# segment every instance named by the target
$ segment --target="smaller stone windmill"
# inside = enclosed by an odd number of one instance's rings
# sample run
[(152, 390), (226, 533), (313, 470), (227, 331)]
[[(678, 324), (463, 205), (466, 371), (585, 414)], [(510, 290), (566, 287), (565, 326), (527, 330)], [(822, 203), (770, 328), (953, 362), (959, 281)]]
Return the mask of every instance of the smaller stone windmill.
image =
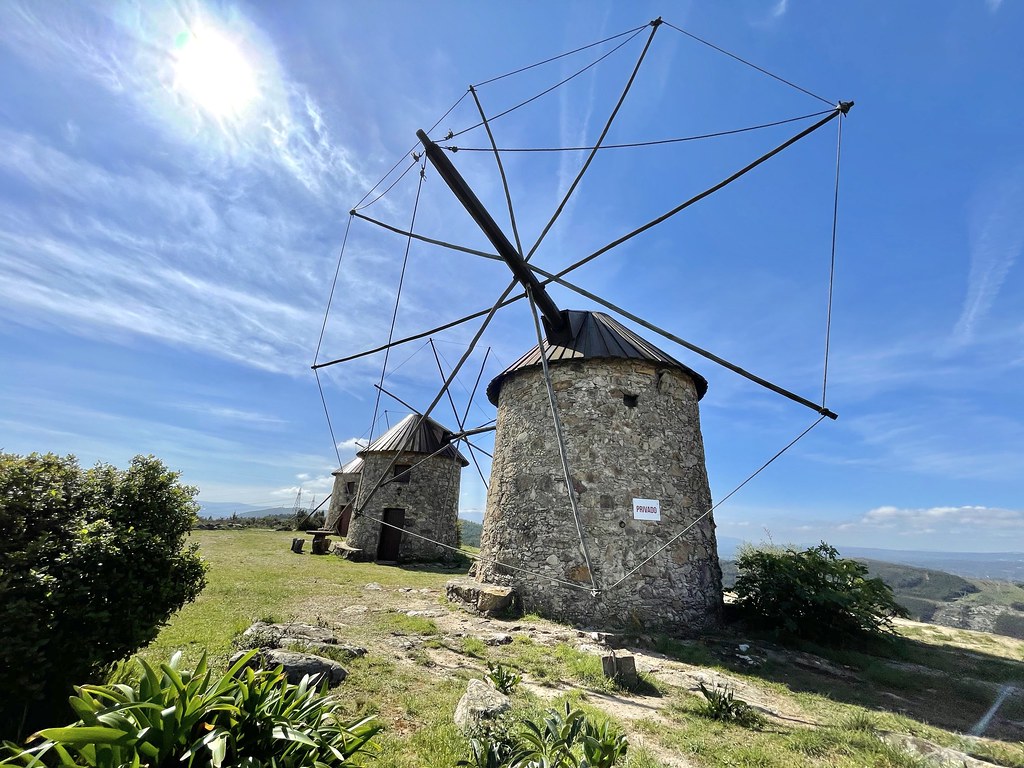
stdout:
[[(450, 559), (458, 544), (457, 520), (461, 469), (469, 463), (449, 441), (451, 432), (432, 419), (411, 413), (357, 454), (363, 463), (359, 475), (372, 481), (386, 473), (389, 478), (375, 489), (360, 481), (356, 489), (355, 508), (360, 511), (352, 517), (348, 530), (347, 546), (360, 552), (350, 554), (351, 558), (389, 562)], [(350, 464), (342, 468), (343, 473), (335, 482), (346, 482), (344, 471)]]

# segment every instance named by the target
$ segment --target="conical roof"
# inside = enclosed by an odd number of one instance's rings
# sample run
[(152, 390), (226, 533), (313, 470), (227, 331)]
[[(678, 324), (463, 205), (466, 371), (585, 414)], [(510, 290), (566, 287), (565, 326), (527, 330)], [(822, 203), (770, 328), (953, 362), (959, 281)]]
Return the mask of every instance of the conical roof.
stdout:
[[(569, 339), (565, 344), (553, 345), (545, 339), (544, 348), (549, 364), (585, 359), (616, 358), (645, 360), (683, 371), (692, 378), (697, 390), (698, 400), (707, 392), (708, 383), (704, 377), (639, 336), (608, 315), (600, 312), (569, 310), (565, 312), (569, 325)], [(501, 386), (505, 379), (519, 370), (541, 366), (540, 346), (535, 346), (491, 381), (486, 390), (487, 397), (492, 404), (497, 405)]]
[(409, 414), (364, 449), (358, 452), (359, 457), (371, 452), (400, 451), (427, 454), (435, 454), (458, 460), (462, 466), (467, 466), (468, 462), (456, 448), (448, 442), (452, 432), (429, 417), (423, 417), (421, 423), (417, 424), (421, 417), (417, 414)]
[(363, 459), (356, 457), (341, 467), (340, 472), (344, 474), (348, 474), (361, 472), (364, 463)]

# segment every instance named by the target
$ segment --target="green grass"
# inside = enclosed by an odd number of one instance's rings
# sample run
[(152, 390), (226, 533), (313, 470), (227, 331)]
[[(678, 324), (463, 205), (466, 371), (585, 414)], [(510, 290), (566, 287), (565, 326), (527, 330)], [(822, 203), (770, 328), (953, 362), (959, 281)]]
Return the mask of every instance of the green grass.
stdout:
[(337, 615), (338, 609), (355, 603), (372, 604), (374, 592), (362, 589), (366, 583), (375, 582), (385, 588), (402, 586), (416, 588), (441, 586), (452, 571), (410, 569), (378, 566), (371, 563), (352, 563), (333, 556), (296, 555), (289, 550), (293, 533), (262, 530), (226, 531), (196, 531), (192, 538), (200, 544), (201, 555), (211, 564), (207, 586), (196, 601), (181, 610), (141, 654), (148, 659), (164, 660), (177, 650), (182, 650), (188, 663), (196, 662), (205, 647), (213, 660), (223, 662), (232, 652), (232, 638), (256, 620), (299, 621), (315, 623)]
[[(142, 654), (152, 661), (165, 661), (175, 649), (183, 649), (191, 662), (207, 647), (215, 664), (222, 665), (232, 650), (232, 638), (256, 619), (305, 622), (333, 627), (344, 642), (365, 646), (370, 653), (359, 659), (338, 658), (350, 673), (340, 690), (348, 714), (376, 714), (387, 727), (380, 738), (382, 753), (373, 765), (382, 768), (450, 767), (469, 754), (466, 740), (453, 728), (452, 713), (470, 677), (483, 677), (485, 662), (501, 663), (522, 673), (529, 682), (577, 689), (545, 702), (521, 685), (513, 698), (516, 717), (535, 717), (567, 698), (600, 719), (608, 716), (586, 699), (587, 690), (631, 696), (603, 676), (599, 657), (564, 643), (543, 644), (516, 632), (510, 645), (492, 647), (470, 634), (460, 637), (441, 631), (450, 617), (409, 616), (402, 609), (411, 598), (434, 606), (453, 570), (434, 567), (404, 568), (352, 563), (330, 556), (294, 555), (290, 550), (290, 531), (197, 531), (195, 538), (210, 563), (209, 584), (197, 602), (181, 611)], [(745, 728), (699, 716), (700, 698), (649, 677), (640, 702), (661, 708), (662, 717), (629, 726), (643, 731), (653, 748), (632, 747), (621, 768), (665, 768), (658, 751), (677, 754), (699, 766), (914, 766), (914, 761), (878, 741), (877, 730), (912, 733), (1003, 765), (1024, 768), (1024, 748), (1016, 743), (966, 739), (952, 731), (966, 731), (989, 706), (1000, 683), (1024, 680), (1024, 643), (947, 629), (910, 627), (907, 641), (882, 651), (804, 649), (851, 668), (859, 680), (842, 680), (772, 658), (753, 670), (734, 658), (736, 636), (687, 641), (668, 637), (655, 638), (654, 647), (669, 658), (725, 672), (804, 720), (827, 724), (819, 729), (771, 718), (760, 728)], [(1024, 721), (1024, 693), (1007, 699), (1000, 714)], [(431, 594), (397, 592), (399, 587), (431, 588)], [(540, 622), (539, 616), (526, 616), (518, 623)], [(754, 652), (768, 645), (751, 638)], [(383, 589), (366, 590), (372, 581)]]

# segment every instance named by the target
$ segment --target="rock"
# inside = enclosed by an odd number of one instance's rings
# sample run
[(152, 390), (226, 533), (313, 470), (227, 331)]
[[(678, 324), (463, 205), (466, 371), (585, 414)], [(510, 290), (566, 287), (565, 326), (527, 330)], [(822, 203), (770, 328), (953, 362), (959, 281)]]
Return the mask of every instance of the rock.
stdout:
[(882, 732), (877, 735), (882, 741), (893, 746), (922, 761), (924, 765), (936, 768), (992, 768), (992, 763), (974, 758), (963, 752), (950, 748), (940, 746), (920, 737), (900, 733), (888, 732)]
[(495, 616), (503, 614), (511, 607), (515, 594), (511, 588), (479, 583), (468, 579), (455, 579), (446, 584), (446, 594), (449, 600), (469, 609), (474, 610), (486, 616)]
[(503, 633), (497, 633), (483, 641), (490, 646), (497, 646), (509, 644), (513, 642), (513, 638), (511, 635)]
[(749, 649), (750, 645), (745, 643), (741, 643), (740, 645), (739, 643), (738, 649), (740, 652), (745, 654)]
[(336, 644), (337, 640), (331, 630), (322, 627), (301, 623), (290, 623), (288, 624), (276, 624), (272, 626), (281, 630), (283, 638), (331, 644)]
[(375, 582), (371, 582), (364, 586), (364, 590), (378, 591), (383, 589), (381, 585)]
[(627, 689), (632, 689), (638, 686), (639, 680), (634, 657), (630, 655), (617, 655), (613, 653), (602, 655), (601, 659), (603, 672), (606, 677), (615, 681)]
[(279, 625), (259, 621), (254, 623), (242, 633), (239, 643), (239, 647), (252, 648), (277, 648), (284, 634)]
[(503, 614), (510, 608), (514, 597), (514, 592), (511, 588), (489, 585), (482, 585), (480, 589), (476, 607), (483, 615), (494, 616)]
[(463, 733), (472, 735), (480, 731), (483, 721), (495, 719), (510, 709), (511, 703), (509, 698), (479, 679), (474, 679), (469, 682), (468, 689), (458, 703), (454, 716), (454, 721)]
[(317, 678), (317, 683), (325, 678), (330, 686), (337, 685), (347, 677), (347, 672), (340, 663), (320, 656), (279, 649), (272, 649), (263, 652), (266, 665), (270, 667), (282, 666), (290, 683), (297, 684), (306, 675)]
[[(315, 655), (277, 649), (270, 649), (257, 652), (248, 665), (256, 668), (273, 669), (279, 666), (283, 668), (289, 683), (298, 684), (306, 674), (314, 678), (314, 684), (318, 684), (321, 680), (326, 679), (329, 686), (335, 686), (347, 678), (347, 672), (338, 662)], [(235, 665), (248, 651), (235, 653), (229, 660), (229, 666)]]
[(264, 622), (256, 622), (242, 633), (240, 641), (241, 646), (247, 648), (277, 648), (287, 644), (286, 639), (292, 644), (300, 642), (310, 644), (334, 644), (338, 642), (331, 631), (324, 628), (302, 623), (280, 624), (272, 624)]
[(299, 648), (318, 653), (340, 653), (352, 658), (364, 656), (367, 652), (366, 648), (338, 643), (336, 640), (330, 643), (326, 642), (307, 641), (299, 638), (285, 637), (281, 639), (279, 647), (287, 649)]

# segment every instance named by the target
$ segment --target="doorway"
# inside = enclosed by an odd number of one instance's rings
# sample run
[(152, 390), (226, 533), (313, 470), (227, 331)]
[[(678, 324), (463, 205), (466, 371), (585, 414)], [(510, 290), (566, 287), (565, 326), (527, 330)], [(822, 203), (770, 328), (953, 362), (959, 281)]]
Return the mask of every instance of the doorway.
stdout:
[(398, 561), (402, 535), (402, 530), (404, 526), (405, 510), (401, 508), (386, 508), (383, 512), (383, 516), (376, 559), (380, 561)]

